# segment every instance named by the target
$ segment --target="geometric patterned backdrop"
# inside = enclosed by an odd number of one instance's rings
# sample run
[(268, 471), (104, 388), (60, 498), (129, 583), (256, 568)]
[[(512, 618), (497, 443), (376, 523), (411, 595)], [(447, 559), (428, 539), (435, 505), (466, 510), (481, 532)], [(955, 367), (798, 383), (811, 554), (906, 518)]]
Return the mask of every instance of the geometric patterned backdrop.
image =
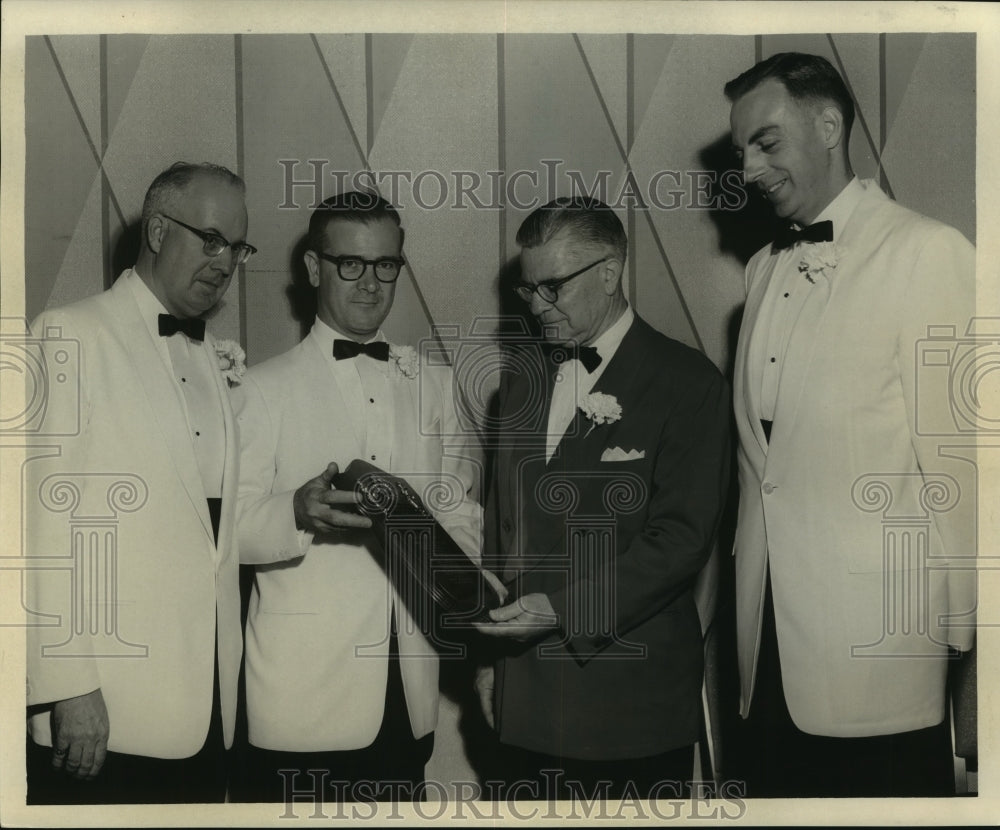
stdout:
[[(721, 367), (730, 359), (728, 320), (743, 299), (742, 261), (767, 234), (751, 208), (735, 214), (705, 207), (727, 193), (712, 193), (708, 176), (735, 165), (728, 148), (728, 109), (721, 86), (760, 57), (791, 48), (823, 54), (842, 70), (859, 105), (851, 152), (858, 175), (878, 178), (902, 203), (954, 225), (975, 242), (975, 34), (721, 35), (589, 35), (298, 34), (292, 35), (136, 35), (28, 37), (26, 47), (26, 314), (97, 291), (129, 263), (143, 191), (155, 173), (177, 158), (217, 160), (239, 171), (247, 179), (251, 240), (259, 249), (212, 327), (243, 342), (253, 363), (287, 349), (302, 335), (288, 291), (295, 278), (311, 203), (338, 190), (338, 180), (370, 169), (380, 176), (385, 196), (395, 180), (406, 233), (408, 268), (387, 327), (395, 339), (414, 343), (434, 322), (468, 326), (476, 315), (495, 315), (501, 305), (496, 276), (516, 251), (512, 238), (527, 210), (517, 206), (568, 192), (571, 170), (587, 189), (604, 179), (609, 200), (620, 202), (631, 240), (629, 294), (638, 311), (664, 332), (701, 348)], [(629, 172), (646, 210), (622, 192)]]
[[(511, 310), (497, 279), (517, 253), (513, 234), (531, 206), (568, 192), (574, 180), (589, 190), (602, 182), (630, 232), (627, 292), (637, 311), (663, 332), (702, 349), (719, 367), (728, 368), (735, 342), (734, 316), (743, 302), (743, 262), (768, 238), (767, 213), (755, 200), (739, 211), (717, 209), (739, 195), (724, 174), (734, 167), (723, 84), (760, 58), (789, 49), (826, 55), (846, 78), (859, 108), (850, 150), (857, 175), (875, 178), (903, 204), (953, 225), (975, 243), (976, 35), (970, 34), (745, 35), (569, 34), (30, 35), (25, 43), (25, 238), (26, 316), (98, 292), (134, 261), (137, 223), (145, 189), (155, 174), (176, 159), (216, 161), (237, 170), (248, 182), (249, 239), (260, 251), (247, 263), (210, 326), (217, 335), (240, 339), (253, 364), (294, 346), (307, 324), (295, 286), (301, 278), (301, 244), (312, 205), (366, 170), (382, 178), (381, 192), (401, 206), (408, 266), (385, 329), (393, 341), (415, 344), (435, 324), (454, 324), (466, 333), (474, 318)], [(446, 781), (467, 775), (455, 704), (445, 699), (428, 777)]]

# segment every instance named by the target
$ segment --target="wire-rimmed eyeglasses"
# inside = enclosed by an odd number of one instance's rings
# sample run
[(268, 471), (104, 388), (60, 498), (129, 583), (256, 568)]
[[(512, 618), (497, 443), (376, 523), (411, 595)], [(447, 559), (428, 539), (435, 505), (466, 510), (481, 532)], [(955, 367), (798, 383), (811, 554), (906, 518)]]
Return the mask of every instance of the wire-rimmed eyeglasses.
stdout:
[(598, 260), (570, 274), (560, 278), (546, 280), (536, 283), (518, 282), (513, 288), (524, 302), (530, 303), (533, 294), (537, 292), (542, 299), (550, 304), (557, 301), (559, 288), (570, 281), (609, 259), (609, 255)]
[(161, 214), (166, 218), (174, 222), (202, 239), (203, 243), (203, 251), (207, 256), (214, 257), (219, 255), (227, 248), (231, 248), (233, 252), (234, 264), (237, 266), (246, 262), (251, 255), (258, 251), (255, 247), (244, 242), (237, 242), (231, 243), (218, 233), (204, 230), (194, 227), (166, 214)]

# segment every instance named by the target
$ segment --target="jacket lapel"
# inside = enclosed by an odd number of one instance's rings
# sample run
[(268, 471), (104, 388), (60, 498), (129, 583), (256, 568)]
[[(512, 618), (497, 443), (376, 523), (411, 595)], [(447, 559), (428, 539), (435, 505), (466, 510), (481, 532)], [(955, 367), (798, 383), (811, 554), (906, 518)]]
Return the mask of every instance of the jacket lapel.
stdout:
[(763, 298), (774, 273), (777, 257), (770, 255), (760, 276), (749, 289), (740, 330), (748, 336), (739, 338), (734, 373), (734, 398), (743, 401), (743, 406), (737, 409), (737, 417), (744, 420), (744, 429), (748, 428), (756, 440), (761, 468), (768, 444), (760, 420), (759, 384), (755, 381), (751, 368), (764, 359), (763, 353), (766, 343), (766, 332), (759, 331), (756, 324)]
[[(216, 560), (225, 559), (230, 549), (235, 513), (238, 484), (238, 441), (228, 384), (221, 371), (213, 373), (217, 391), (221, 401), (223, 416), (225, 443), (225, 454), (222, 485), (222, 502), (218, 543), (216, 547)], [(211, 335), (206, 334), (204, 346), (214, 362), (215, 356), (215, 342)]]
[[(574, 417), (545, 470), (546, 478), (542, 488), (543, 493), (550, 488), (544, 486), (551, 475), (552, 483), (564, 483), (573, 488), (583, 488), (587, 486), (586, 475), (588, 471), (600, 470), (601, 458), (604, 448), (610, 445), (619, 424), (615, 423), (594, 426), (578, 407)], [(591, 392), (614, 396), (622, 407), (624, 420), (631, 406), (637, 402), (642, 386), (641, 382), (644, 330), (645, 324), (637, 317)], [(553, 517), (553, 510), (544, 510), (538, 503), (542, 500), (534, 497), (530, 502), (532, 513), (526, 507), (525, 526), (530, 529), (531, 554), (526, 563), (527, 569), (538, 566), (548, 558), (565, 554), (566, 522), (560, 517)]]
[[(349, 423), (354, 436), (354, 446), (364, 446), (367, 433), (362, 408), (356, 405), (348, 405), (344, 402), (361, 401), (361, 394), (346, 394), (330, 365), (317, 337), (310, 333), (301, 345), (309, 351), (311, 364), (315, 373), (313, 389), (328, 391), (319, 398), (338, 401), (337, 412), (329, 416), (339, 418)], [(345, 371), (357, 371), (353, 361), (348, 359)], [(360, 389), (360, 379), (358, 379), (358, 389)]]
[(187, 420), (179, 391), (156, 346), (123, 277), (120, 277), (110, 290), (119, 312), (110, 324), (118, 330), (123, 342), (123, 351), (128, 357), (145, 393), (158, 428), (182, 484), (187, 492), (209, 538), (214, 539), (204, 490), (187, 427)]
[[(500, 432), (501, 442), (495, 462), (498, 466), (499, 479), (502, 483), (499, 492), (501, 515), (515, 517), (516, 533), (513, 546), (505, 550), (503, 565), (510, 559), (519, 559), (534, 544), (526, 534), (529, 527), (533, 533), (538, 525), (537, 514), (539, 509), (534, 497), (539, 480), (545, 472), (545, 436), (551, 399), (551, 389), (555, 372), (550, 361), (542, 360), (527, 365), (511, 360), (511, 366), (521, 366), (520, 372), (509, 372), (510, 379), (502, 400), (501, 425), (516, 420), (509, 429), (502, 425)], [(530, 352), (526, 352), (526, 363), (530, 362)], [(538, 379), (540, 389), (533, 380)]]

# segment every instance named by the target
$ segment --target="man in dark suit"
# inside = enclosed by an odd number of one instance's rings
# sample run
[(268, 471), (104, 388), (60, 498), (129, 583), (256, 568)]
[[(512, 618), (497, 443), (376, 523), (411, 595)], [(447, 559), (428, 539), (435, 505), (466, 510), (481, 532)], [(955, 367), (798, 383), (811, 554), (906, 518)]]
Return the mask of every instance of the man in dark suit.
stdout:
[(729, 450), (728, 388), (723, 378), (705, 356), (655, 331), (632, 311), (621, 290), (628, 241), (621, 223), (609, 207), (593, 198), (557, 199), (532, 213), (519, 228), (522, 280), (515, 288), (543, 328), (546, 343), (540, 350), (523, 349), (500, 384), (500, 433), (493, 485), (487, 508), (486, 563), (511, 586), (513, 601), (490, 613), (494, 621), (478, 627), (502, 646), (495, 664), (479, 670), (476, 683), (484, 713), (498, 733), (505, 780), (531, 781), (509, 797), (671, 797), (681, 793), (693, 770), (693, 747), (699, 732), (703, 660), (702, 635), (693, 592), (694, 581), (709, 557), (726, 490)]

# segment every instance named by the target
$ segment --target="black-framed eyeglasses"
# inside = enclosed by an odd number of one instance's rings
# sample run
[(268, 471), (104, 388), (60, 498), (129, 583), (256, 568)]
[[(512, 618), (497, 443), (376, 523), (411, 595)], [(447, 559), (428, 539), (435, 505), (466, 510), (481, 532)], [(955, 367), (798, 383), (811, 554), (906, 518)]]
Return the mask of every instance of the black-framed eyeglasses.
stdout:
[(384, 283), (391, 283), (396, 281), (402, 267), (405, 263), (405, 259), (401, 257), (383, 257), (372, 260), (350, 255), (338, 256), (316, 251), (318, 257), (336, 265), (338, 276), (345, 281), (356, 281), (360, 279), (368, 266), (372, 267), (375, 276), (378, 281)]
[(203, 241), (203, 251), (207, 256), (214, 257), (219, 255), (227, 248), (231, 248), (233, 252), (234, 264), (237, 266), (246, 262), (251, 255), (258, 251), (255, 247), (244, 242), (237, 242), (231, 243), (218, 233), (203, 230), (189, 225), (167, 214), (161, 214), (166, 218), (172, 221), (196, 235)]
[(531, 303), (532, 295), (537, 292), (542, 299), (550, 304), (558, 301), (558, 289), (570, 281), (611, 258), (610, 256), (606, 256), (572, 273), (561, 278), (546, 280), (535, 284), (522, 282), (517, 283), (514, 288), (521, 299), (527, 303)]

